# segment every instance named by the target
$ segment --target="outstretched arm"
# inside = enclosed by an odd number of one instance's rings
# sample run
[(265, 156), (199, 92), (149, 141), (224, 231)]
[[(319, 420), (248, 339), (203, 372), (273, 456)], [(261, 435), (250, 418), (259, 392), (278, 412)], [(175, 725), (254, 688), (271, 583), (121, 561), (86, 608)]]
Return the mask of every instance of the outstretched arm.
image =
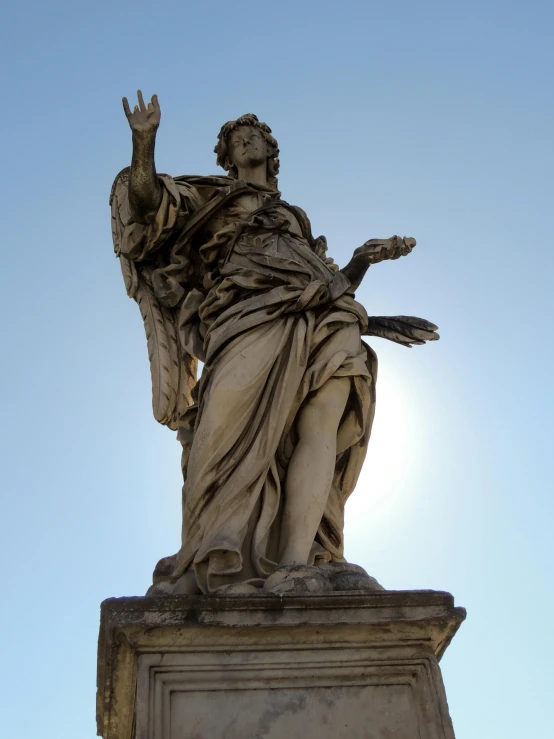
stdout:
[(123, 97), (123, 107), (132, 132), (133, 149), (129, 183), (129, 204), (134, 220), (139, 223), (148, 224), (154, 218), (162, 199), (162, 189), (157, 177), (154, 159), (155, 139), (161, 116), (160, 106), (156, 95), (152, 97), (151, 101), (147, 106), (144, 102), (140, 89), (137, 94), (139, 104), (134, 107), (135, 111), (131, 112), (127, 98)]
[(394, 259), (407, 255), (411, 252), (416, 243), (415, 239), (407, 237), (405, 238), (394, 236), (388, 239), (373, 239), (366, 242), (360, 247), (356, 249), (350, 262), (340, 271), (349, 279), (353, 291), (357, 290), (370, 266), (377, 263), (385, 260)]

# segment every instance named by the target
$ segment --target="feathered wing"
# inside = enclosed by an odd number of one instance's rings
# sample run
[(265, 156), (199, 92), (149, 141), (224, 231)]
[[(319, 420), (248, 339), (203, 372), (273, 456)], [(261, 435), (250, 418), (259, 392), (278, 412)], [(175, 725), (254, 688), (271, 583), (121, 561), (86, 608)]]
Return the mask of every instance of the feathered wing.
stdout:
[(149, 356), (152, 382), (152, 402), (154, 416), (158, 422), (176, 430), (182, 415), (193, 402), (192, 391), (197, 379), (197, 360), (184, 350), (179, 339), (178, 324), (178, 316), (180, 304), (173, 308), (163, 305), (156, 296), (152, 286), (152, 273), (157, 265), (144, 262), (134, 262), (120, 252), (123, 230), (130, 218), (127, 194), (129, 167), (118, 174), (112, 187), (110, 198), (113, 242), (116, 255), (119, 257), (127, 294), (137, 302), (144, 322)]
[(409, 348), (413, 345), (423, 344), (429, 341), (434, 341), (440, 338), (436, 325), (424, 319), (410, 316), (393, 316), (389, 317), (380, 316), (376, 317), (370, 317), (368, 321), (368, 328), (364, 333), (367, 335), (372, 335), (384, 338), (403, 345)]

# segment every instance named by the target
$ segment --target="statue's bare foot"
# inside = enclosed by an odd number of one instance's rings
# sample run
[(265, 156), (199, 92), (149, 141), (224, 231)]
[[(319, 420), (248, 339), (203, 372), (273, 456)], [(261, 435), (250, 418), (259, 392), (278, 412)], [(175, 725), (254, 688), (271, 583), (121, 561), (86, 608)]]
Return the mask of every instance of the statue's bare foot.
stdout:
[(331, 589), (334, 591), (357, 591), (372, 592), (385, 590), (375, 578), (369, 575), (362, 567), (345, 562), (329, 562), (318, 567), (323, 576), (331, 582)]
[(369, 575), (362, 567), (345, 562), (332, 562), (317, 566), (313, 566), (298, 564), (288, 564), (280, 567), (268, 577), (264, 584), (264, 591), (275, 594), (284, 595), (314, 595), (332, 592), (356, 591), (361, 592), (376, 592), (385, 590), (377, 580)]
[(276, 594), (298, 595), (319, 594), (332, 590), (330, 583), (321, 573), (318, 567), (299, 564), (288, 564), (280, 567), (267, 578), (264, 584), (264, 591)]

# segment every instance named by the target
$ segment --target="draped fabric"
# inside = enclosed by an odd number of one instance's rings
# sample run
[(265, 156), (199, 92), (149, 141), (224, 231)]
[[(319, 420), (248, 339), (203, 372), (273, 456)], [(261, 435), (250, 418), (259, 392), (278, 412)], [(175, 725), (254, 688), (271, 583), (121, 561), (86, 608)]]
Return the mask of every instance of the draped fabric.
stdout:
[[(355, 486), (366, 452), (374, 411), (377, 362), (373, 351), (360, 340), (368, 320), (364, 309), (349, 293), (349, 282), (326, 257), (326, 241), (313, 238), (305, 213), (280, 200), (280, 193), (225, 178), (161, 177), (164, 199), (151, 225), (129, 223), (123, 234), (121, 253), (136, 262), (149, 261), (155, 265), (152, 282), (159, 300), (177, 310), (180, 339), (185, 349), (205, 363), (202, 376), (195, 390), (195, 404), (182, 416), (178, 436), (183, 446), (183, 505), (182, 548), (171, 560), (173, 581), (192, 567), (202, 592), (212, 592), (224, 584), (247, 581), (258, 585), (277, 568), (280, 522), (285, 498), (295, 492), (284, 487), (287, 468), (297, 442), (296, 420), (304, 402), (332, 377), (350, 377), (350, 395), (338, 432), (335, 474), (325, 510), (311, 551), (311, 562), (343, 561), (343, 515), (345, 502)], [(240, 195), (256, 196), (259, 206), (253, 213), (242, 207)]]

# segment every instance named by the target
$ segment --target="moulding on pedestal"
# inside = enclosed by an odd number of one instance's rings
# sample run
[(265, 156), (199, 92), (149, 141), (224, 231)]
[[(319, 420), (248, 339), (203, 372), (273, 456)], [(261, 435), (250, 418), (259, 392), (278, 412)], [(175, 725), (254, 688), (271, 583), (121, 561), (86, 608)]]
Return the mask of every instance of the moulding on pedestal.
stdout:
[(249, 597), (187, 596), (109, 599), (103, 603), (99, 644), (97, 710), (98, 733), (106, 739), (242, 739), (246, 737), (301, 739), (368, 739), (454, 739), (438, 662), (466, 614), (463, 608), (455, 608), (451, 594), (431, 591), (384, 592), (369, 594), (351, 593), (303, 597)]

